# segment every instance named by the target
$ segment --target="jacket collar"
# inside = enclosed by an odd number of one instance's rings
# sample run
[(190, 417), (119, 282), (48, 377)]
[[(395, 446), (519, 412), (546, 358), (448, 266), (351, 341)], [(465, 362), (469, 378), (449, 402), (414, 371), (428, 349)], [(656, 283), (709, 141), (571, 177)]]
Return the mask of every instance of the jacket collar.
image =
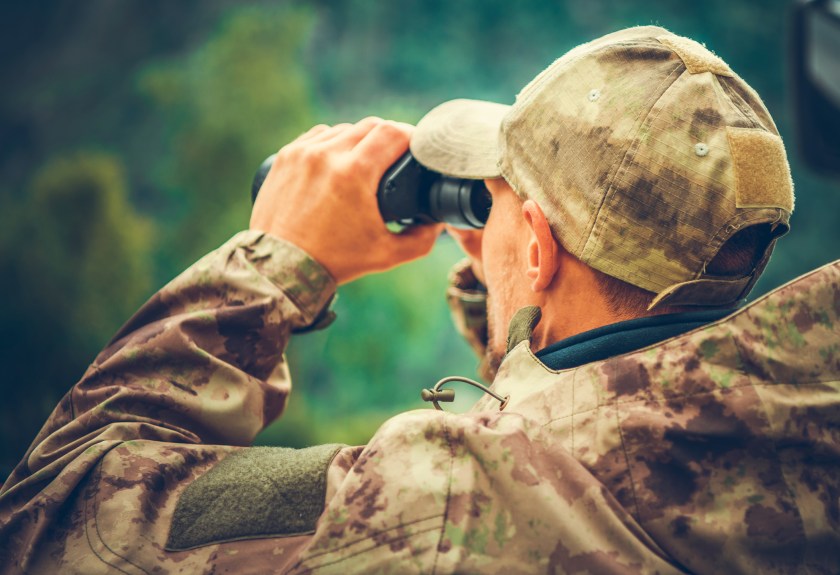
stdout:
[[(556, 419), (615, 402), (667, 400), (698, 393), (727, 391), (756, 384), (777, 382), (796, 383), (826, 378), (826, 371), (840, 372), (840, 349), (834, 349), (826, 342), (837, 342), (840, 331), (840, 264), (839, 260), (811, 272), (769, 293), (731, 315), (686, 333), (635, 351), (566, 370), (552, 370), (539, 361), (530, 348), (530, 335), (540, 316), (533, 309), (523, 308), (512, 319), (507, 353), (490, 388), (500, 395), (511, 395), (505, 412), (515, 411), (540, 419)], [(494, 399), (485, 396), (474, 406), (473, 411), (499, 409)]]

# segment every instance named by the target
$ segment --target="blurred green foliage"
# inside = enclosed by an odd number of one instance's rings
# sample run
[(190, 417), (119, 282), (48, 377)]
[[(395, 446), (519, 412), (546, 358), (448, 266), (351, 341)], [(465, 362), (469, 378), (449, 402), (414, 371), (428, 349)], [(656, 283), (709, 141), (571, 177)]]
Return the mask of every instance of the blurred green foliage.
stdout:
[(142, 298), (150, 288), (150, 251), (153, 228), (150, 222), (137, 214), (128, 201), (126, 179), (120, 159), (101, 153), (80, 152), (51, 161), (39, 171), (32, 185), (31, 193), (24, 217), (26, 227), (19, 236), (33, 239), (14, 253), (20, 260), (29, 300), (45, 307), (49, 316), (63, 323), (83, 341), (90, 341), (110, 331), (135, 310), (132, 303)]
[(167, 250), (178, 268), (199, 257), (222, 238), (232, 235), (247, 225), (250, 209), (245, 182), (254, 169), (254, 159), (272, 152), (310, 127), (314, 118), (307, 74), (301, 63), (300, 55), (312, 24), (312, 15), (302, 9), (245, 7), (231, 13), (208, 40), (186, 54), (150, 64), (138, 76), (138, 88), (151, 99), (166, 127), (166, 141), (169, 152), (161, 157), (160, 185), (178, 205), (179, 210), (167, 231), (166, 246), (178, 246), (177, 250)]
[[(3, 362), (0, 475), (18, 460), (53, 406), (124, 320), (159, 286), (248, 224), (250, 179), (261, 160), (316, 122), (353, 121), (370, 114), (412, 122), (441, 101), (458, 97), (484, 98), (509, 103), (520, 88), (552, 60), (579, 43), (626, 26), (655, 23), (708, 44), (761, 93), (788, 143), (798, 195), (792, 235), (781, 242), (757, 294), (838, 256), (840, 198), (836, 185), (800, 170), (786, 106), (785, 42), (788, 1), (710, 0), (703, 2), (620, 0), (489, 0), (372, 2), (365, 0), (261, 1), (71, 0), (43, 0), (10, 6), (0, 24), (0, 51), (10, 55), (0, 69), (0, 200), (0, 297), (0, 358)], [(383, 420), (401, 410), (420, 407), (419, 390), (450, 374), (472, 375), (477, 361), (451, 330), (443, 298), (446, 270), (459, 256), (453, 243), (443, 238), (430, 258), (341, 288), (337, 321), (328, 330), (295, 338), (287, 351), (295, 385), (288, 413), (261, 436), (259, 442), (299, 446), (328, 441), (363, 443)], [(459, 389), (461, 408), (476, 396)]]
[(3, 416), (0, 420), (4, 458), (19, 457), (51, 409), (113, 331), (134, 312), (136, 305), (151, 289), (151, 247), (154, 227), (129, 204), (124, 170), (118, 158), (101, 153), (81, 152), (55, 159), (39, 170), (25, 199), (21, 203), (3, 202), (5, 220), (0, 248), (0, 266), (5, 280), (0, 284), (0, 300), (6, 303), (0, 310), (0, 363), (3, 367)]

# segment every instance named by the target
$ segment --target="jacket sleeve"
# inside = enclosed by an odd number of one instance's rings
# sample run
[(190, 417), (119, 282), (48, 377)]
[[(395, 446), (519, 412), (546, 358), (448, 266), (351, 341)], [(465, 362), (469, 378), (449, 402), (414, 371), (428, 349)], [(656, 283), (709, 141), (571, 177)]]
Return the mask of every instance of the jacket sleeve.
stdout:
[(486, 352), (488, 339), (487, 318), (487, 294), (486, 289), (474, 275), (469, 259), (464, 259), (451, 268), (449, 276), (449, 286), (447, 290), (447, 301), (456, 330), (463, 336), (473, 350), (480, 361), (477, 371), (481, 377), (487, 381), (492, 381), (495, 375), (494, 371), (487, 360)]
[(61, 402), (0, 494), (0, 573), (309, 573), (626, 572), (675, 573), (658, 549), (598, 481), (534, 423), (517, 413), (476, 413), (459, 416), (431, 410), (404, 413), (385, 424), (365, 447), (322, 446), (301, 451), (245, 447), (261, 428), (281, 413), (291, 387), (282, 351), (291, 333), (330, 321), (325, 309), (336, 287), (325, 271), (297, 247), (263, 235), (246, 231), (200, 261), (159, 292), (124, 327)]
[(291, 333), (329, 322), (328, 304), (335, 293), (335, 282), (323, 268), (299, 248), (263, 233), (244, 231), (193, 265), (152, 297), (118, 333), (58, 405), (0, 492), (0, 542), (0, 571), (24, 571), (45, 555), (43, 547), (55, 522), (66, 521), (75, 491), (111, 449), (137, 442), (218, 446), (189, 453), (172, 454), (186, 475), (221, 458), (235, 446), (248, 445), (259, 431), (282, 413), (291, 387), (283, 352)]

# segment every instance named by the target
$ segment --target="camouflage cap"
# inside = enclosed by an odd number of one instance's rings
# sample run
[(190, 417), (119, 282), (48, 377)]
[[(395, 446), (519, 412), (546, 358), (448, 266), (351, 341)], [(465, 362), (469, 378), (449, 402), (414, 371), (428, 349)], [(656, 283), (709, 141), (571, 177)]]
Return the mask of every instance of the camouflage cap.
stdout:
[[(619, 31), (573, 49), (544, 70), (519, 93), (513, 106), (458, 99), (432, 109), (419, 123), (411, 141), (411, 151), (423, 165), (447, 175), (474, 179), (503, 177), (521, 197), (535, 200), (546, 214), (556, 238), (570, 253), (597, 270), (657, 294), (650, 307), (666, 303), (676, 305), (728, 305), (745, 297), (764, 268), (777, 237), (787, 232), (794, 203), (793, 188), (784, 146), (773, 121), (758, 95), (719, 58), (699, 43), (656, 27), (638, 27)], [(723, 244), (738, 231), (756, 224), (770, 224), (773, 240), (749, 274), (735, 277), (710, 276), (705, 270)]]

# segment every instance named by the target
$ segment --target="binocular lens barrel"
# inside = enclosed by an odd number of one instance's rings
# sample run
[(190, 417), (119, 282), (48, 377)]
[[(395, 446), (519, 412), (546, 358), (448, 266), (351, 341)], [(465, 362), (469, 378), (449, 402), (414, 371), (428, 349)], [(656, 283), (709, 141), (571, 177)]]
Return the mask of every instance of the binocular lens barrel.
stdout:
[(434, 183), (430, 191), (430, 210), (432, 219), (439, 222), (443, 222), (457, 227), (482, 228), (486, 222), (491, 205), (490, 196), (484, 185), (483, 181), (452, 178), (443, 176)]

